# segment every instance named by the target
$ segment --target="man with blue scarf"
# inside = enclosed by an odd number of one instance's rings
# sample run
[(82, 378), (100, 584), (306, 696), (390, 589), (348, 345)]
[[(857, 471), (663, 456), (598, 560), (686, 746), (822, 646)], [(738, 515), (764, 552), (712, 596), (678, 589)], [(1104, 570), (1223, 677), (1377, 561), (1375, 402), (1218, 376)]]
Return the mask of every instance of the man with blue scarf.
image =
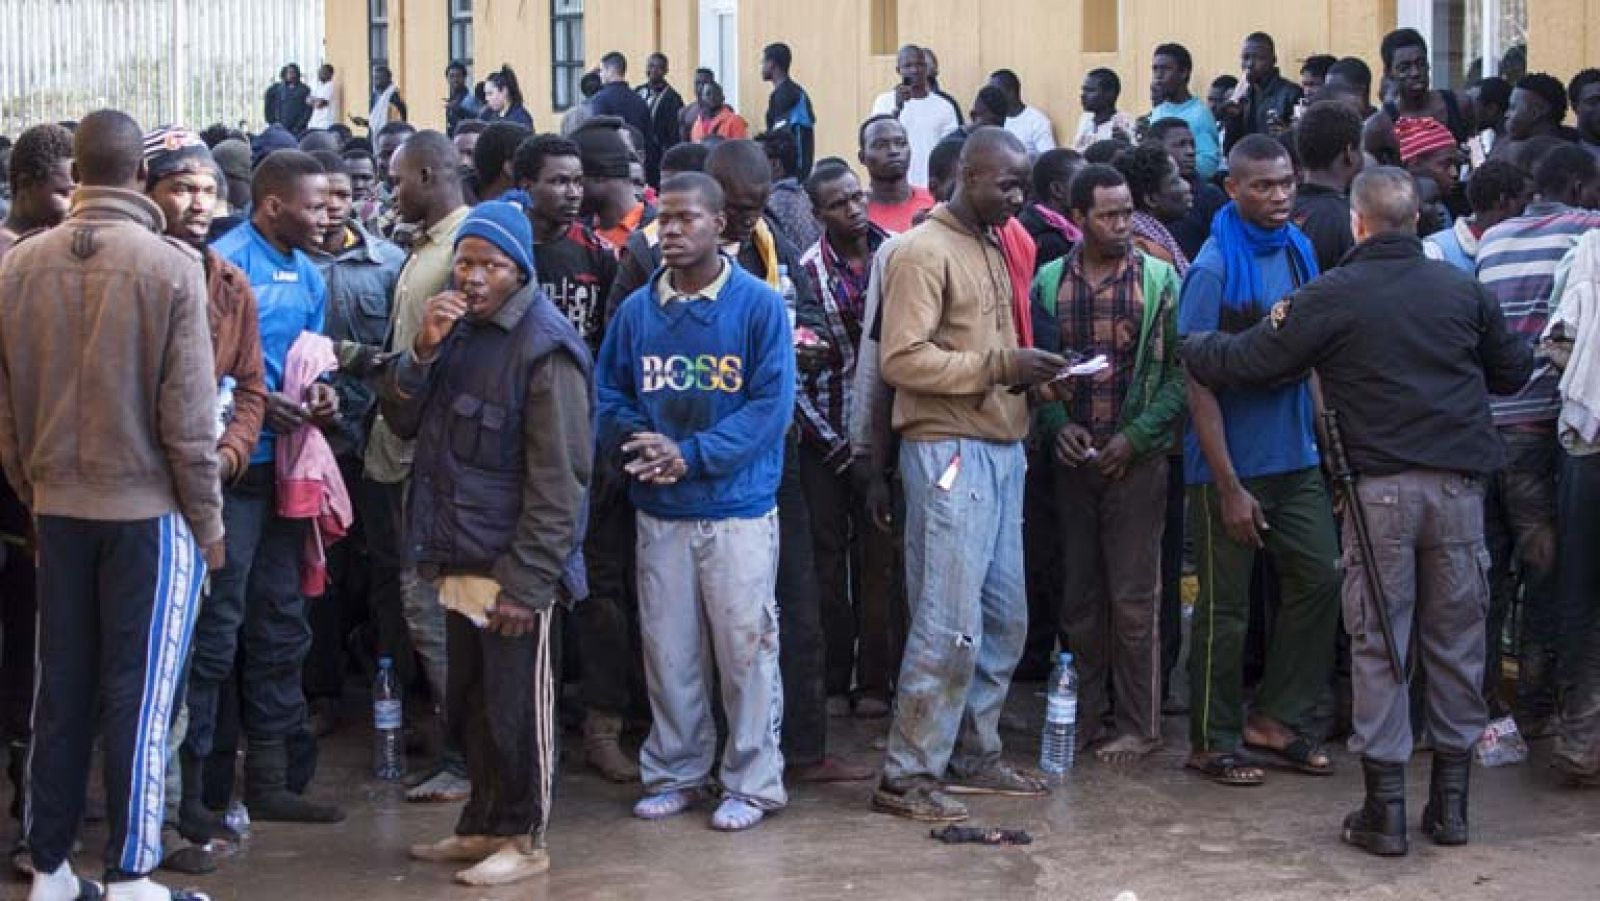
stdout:
[[(1263, 781), (1263, 772), (1238, 754), (1241, 744), (1286, 767), (1312, 774), (1331, 773), (1330, 760), (1302, 730), (1333, 665), (1340, 581), (1335, 563), (1339, 552), (1328, 495), (1320, 472), (1311, 378), (1303, 377), (1273, 387), (1215, 391), (1191, 381), (1187, 389), (1193, 424), (1185, 439), (1185, 469), (1200, 588), (1193, 624), (1191, 655), (1191, 754), (1186, 765), (1222, 785), (1254, 785)], [(1296, 184), (1288, 152), (1273, 138), (1253, 134), (1241, 140), (1229, 154), (1228, 203), (1215, 217), (1211, 234), (1185, 279), (1179, 305), (1179, 333), (1238, 332), (1287, 307), (1286, 297), (1319, 274), (1315, 253), (1307, 237), (1289, 222)], [(1251, 576), (1257, 550), (1270, 554), (1281, 583), (1282, 601), (1271, 623), (1265, 669), (1250, 718), (1244, 717), (1242, 660), (1249, 617)]]

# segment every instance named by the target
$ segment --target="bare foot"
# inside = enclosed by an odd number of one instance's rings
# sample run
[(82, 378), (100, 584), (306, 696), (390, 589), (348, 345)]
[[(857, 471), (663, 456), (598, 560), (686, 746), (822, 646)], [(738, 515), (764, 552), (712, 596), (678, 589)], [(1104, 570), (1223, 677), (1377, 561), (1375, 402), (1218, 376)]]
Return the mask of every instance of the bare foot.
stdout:
[(865, 781), (874, 777), (877, 773), (873, 768), (849, 763), (838, 758), (830, 756), (812, 765), (792, 767), (788, 768), (786, 775), (794, 782), (808, 782), (812, 783)]
[(432, 862), (459, 862), (476, 863), (492, 855), (506, 843), (505, 837), (482, 835), (452, 835), (434, 843), (413, 845), (410, 849), (410, 856), (416, 860)]
[(1114, 765), (1126, 765), (1136, 763), (1160, 747), (1160, 741), (1143, 739), (1133, 735), (1122, 735), (1096, 749), (1093, 754), (1101, 762)]
[(1283, 747), (1293, 740), (1295, 732), (1282, 723), (1261, 713), (1252, 713), (1247, 717), (1243, 733), (1243, 738), (1246, 745), (1278, 749)]
[(1332, 760), (1321, 747), (1273, 718), (1258, 713), (1248, 716), (1243, 732), (1243, 740), (1246, 747), (1276, 760), (1287, 768), (1308, 774), (1325, 775), (1333, 771)]

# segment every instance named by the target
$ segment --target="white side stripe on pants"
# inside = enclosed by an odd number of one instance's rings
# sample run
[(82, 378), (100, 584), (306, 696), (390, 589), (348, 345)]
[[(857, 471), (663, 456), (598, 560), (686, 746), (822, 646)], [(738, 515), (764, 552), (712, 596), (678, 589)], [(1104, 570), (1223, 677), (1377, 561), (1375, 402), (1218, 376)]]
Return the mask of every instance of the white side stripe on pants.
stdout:
[(205, 575), (204, 562), (198, 559), (198, 547), (184, 518), (176, 513), (160, 517), (160, 557), (147, 644), (146, 678), (141, 701), (129, 795), (127, 833), (117, 866), (127, 873), (148, 873), (161, 861), (161, 829), (164, 812), (165, 774), (167, 735), (171, 724), (174, 695), (198, 610), (197, 598)]
[(550, 658), (550, 635), (553, 610), (548, 608), (536, 613), (537, 648), (535, 663), (535, 705), (533, 726), (539, 778), (539, 821), (534, 825), (533, 846), (543, 848), (550, 816), (555, 758), (553, 751), (555, 708), (555, 694), (552, 664)]

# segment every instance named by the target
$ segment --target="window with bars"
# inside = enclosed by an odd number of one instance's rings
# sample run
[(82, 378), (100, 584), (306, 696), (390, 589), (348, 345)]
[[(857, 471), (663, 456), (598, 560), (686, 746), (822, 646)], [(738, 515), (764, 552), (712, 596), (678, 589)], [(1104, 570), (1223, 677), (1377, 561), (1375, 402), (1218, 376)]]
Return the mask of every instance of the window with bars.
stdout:
[(581, 101), (579, 86), (584, 66), (583, 0), (551, 0), (552, 44), (552, 100), (555, 111), (567, 110)]
[(389, 0), (368, 0), (369, 38), (369, 75), (371, 67), (382, 65), (387, 66), (389, 62), (388, 48), (389, 44)]
[(453, 61), (460, 61), (467, 65), (470, 71), (473, 61), (473, 7), (472, 0), (447, 0), (449, 58)]

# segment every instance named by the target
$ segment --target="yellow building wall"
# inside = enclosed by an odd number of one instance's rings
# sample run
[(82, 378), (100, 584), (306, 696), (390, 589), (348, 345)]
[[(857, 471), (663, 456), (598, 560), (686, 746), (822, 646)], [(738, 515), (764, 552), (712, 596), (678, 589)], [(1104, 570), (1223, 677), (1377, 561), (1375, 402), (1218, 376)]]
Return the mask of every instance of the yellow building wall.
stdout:
[[(899, 29), (894, 43), (932, 46), (939, 58), (941, 86), (967, 110), (990, 72), (1001, 67), (1014, 69), (1023, 83), (1025, 101), (1043, 110), (1056, 124), (1058, 140), (1067, 140), (1082, 110), (1077, 99), (1084, 74), (1097, 67), (1113, 68), (1123, 79), (1121, 108), (1139, 115), (1149, 110), (1149, 71), (1151, 52), (1158, 43), (1176, 40), (1188, 47), (1196, 62), (1191, 88), (1202, 95), (1213, 76), (1236, 70), (1242, 36), (1258, 29), (1274, 34), (1284, 74), (1295, 79), (1300, 58), (1322, 52), (1375, 58), (1378, 43), (1393, 21), (1393, 0), (1305, 0), (1269, 5), (1239, 0), (1198, 4), (1194, 0), (1143, 0), (1121, 3), (1115, 51), (1084, 52), (1085, 0), (897, 0)], [(807, 0), (803, 5), (772, 0), (753, 0), (740, 4), (740, 57), (745, 85), (759, 83), (760, 49), (773, 40), (785, 40), (795, 49), (794, 77), (810, 91), (819, 115), (819, 155), (855, 156), (856, 130), (877, 95), (895, 85), (894, 54), (871, 55), (871, 0)], [(1204, 16), (1193, 13), (1197, 4), (1208, 8)]]
[[(349, 125), (349, 115), (365, 116), (368, 111), (368, 93), (370, 77), (368, 61), (367, 24), (365, 3), (333, 1), (325, 4), (326, 18), (324, 41), (324, 60), (335, 67), (335, 79), (341, 93), (343, 121)], [(314, 78), (314, 72), (308, 70), (307, 79)]]
[[(1100, 65), (1115, 69), (1123, 78), (1122, 109), (1138, 114), (1149, 111), (1149, 62), (1154, 45), (1173, 40), (1186, 44), (1196, 61), (1191, 88), (1200, 95), (1215, 75), (1235, 72), (1242, 37), (1258, 29), (1274, 35), (1284, 75), (1296, 78), (1300, 59), (1315, 53), (1362, 56), (1379, 73), (1378, 42), (1396, 21), (1396, 0), (1295, 0), (1273, 3), (1238, 0), (743, 0), (737, 5), (742, 113), (758, 127), (768, 92), (759, 75), (761, 49), (769, 42), (784, 40), (794, 49), (794, 77), (810, 91), (819, 116), (818, 154), (855, 158), (856, 128), (877, 95), (896, 84), (893, 47), (906, 43), (927, 44), (939, 54), (942, 86), (966, 109), (993, 69), (1011, 67), (1023, 81), (1025, 100), (1046, 112), (1056, 124), (1058, 141), (1067, 139), (1081, 111), (1077, 96), (1085, 72)], [(670, 56), (672, 82), (685, 91), (698, 61), (698, 0), (589, 0), (585, 14), (585, 62), (592, 68), (606, 51), (619, 50), (629, 56), (629, 81), (642, 82), (645, 56), (658, 49)], [(514, 67), (538, 129), (553, 129), (560, 115), (552, 110), (550, 0), (477, 0), (474, 79), (507, 62)], [(445, 0), (391, 0), (391, 64), (417, 124), (442, 127), (443, 70), (448, 60)], [(1584, 66), (1600, 63), (1600, 0), (1530, 0), (1530, 69), (1551, 71), (1563, 80)], [(345, 77), (348, 110), (359, 111), (366, 88), (366, 4), (357, 0), (327, 2), (327, 57)], [(1093, 22), (1117, 17), (1110, 48), (1085, 51), (1085, 15)], [(873, 15), (884, 8), (897, 10), (883, 55), (873, 53)]]
[(447, 0), (408, 0), (400, 4), (391, 1), (390, 43), (393, 71), (402, 96), (407, 102), (409, 120), (419, 128), (443, 129), (445, 122), (443, 99), (446, 93), (444, 70), (448, 63)]
[(1548, 71), (1564, 83), (1581, 69), (1600, 65), (1600, 0), (1529, 0), (1529, 71)]

